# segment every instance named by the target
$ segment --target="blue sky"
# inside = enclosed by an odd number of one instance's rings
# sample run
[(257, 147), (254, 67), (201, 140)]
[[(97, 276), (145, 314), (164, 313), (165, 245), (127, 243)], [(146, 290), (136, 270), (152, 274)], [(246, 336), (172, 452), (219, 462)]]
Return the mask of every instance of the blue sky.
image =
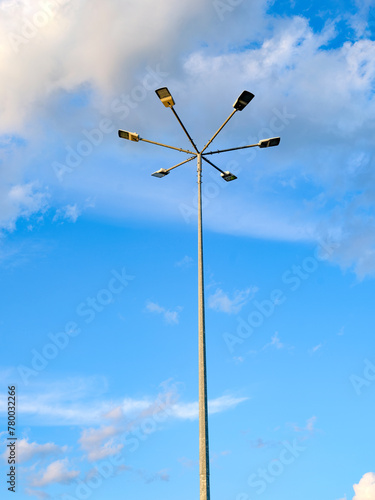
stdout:
[(216, 164), (238, 176), (237, 181), (226, 184), (214, 170), (204, 164), (203, 181), (205, 281), (211, 478), (211, 498), (237, 500), (317, 500), (375, 500), (375, 464), (372, 450), (375, 374), (373, 293), (375, 269), (374, 170), (375, 9), (372, 1), (288, 2), (213, 0), (123, 2), (0, 0), (0, 110), (0, 212), (1, 336), (1, 489), (7, 495), (6, 402), (8, 384), (17, 386), (18, 426), (17, 499), (66, 500), (121, 498), (190, 498), (199, 496), (197, 370), (197, 187), (194, 161), (159, 180), (149, 174), (183, 160), (181, 153), (118, 139), (118, 128), (138, 132), (141, 137), (187, 148), (188, 140), (153, 91), (167, 85), (176, 100), (176, 109), (200, 148), (231, 112), (233, 102), (245, 88), (255, 94), (254, 100), (232, 120), (212, 145), (218, 148), (234, 147), (281, 135), (279, 148), (222, 154)]

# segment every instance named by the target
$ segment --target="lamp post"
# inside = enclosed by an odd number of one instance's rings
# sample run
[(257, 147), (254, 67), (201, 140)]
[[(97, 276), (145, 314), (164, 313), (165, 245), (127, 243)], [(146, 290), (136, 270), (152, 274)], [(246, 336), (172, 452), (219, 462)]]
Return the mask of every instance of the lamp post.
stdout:
[(255, 144), (227, 149), (205, 152), (208, 147), (237, 111), (242, 111), (255, 96), (246, 90), (240, 95), (233, 105), (234, 109), (229, 116), (202, 149), (200, 152), (174, 109), (175, 102), (167, 87), (155, 90), (164, 106), (170, 108), (187, 136), (194, 150), (192, 151), (141, 138), (138, 134), (126, 131), (118, 130), (119, 137), (135, 142), (142, 141), (183, 152), (192, 156), (168, 169), (160, 169), (150, 175), (161, 178), (169, 174), (172, 170), (197, 158), (198, 196), (198, 334), (199, 356), (199, 460), (200, 482), (200, 500), (210, 500), (209, 455), (208, 426), (207, 383), (206, 372), (206, 355), (205, 322), (204, 281), (203, 262), (202, 212), (202, 160), (220, 172), (222, 178), (228, 182), (238, 178), (230, 172), (222, 170), (209, 160), (205, 156), (254, 147), (266, 148), (279, 145), (280, 137), (264, 139)]

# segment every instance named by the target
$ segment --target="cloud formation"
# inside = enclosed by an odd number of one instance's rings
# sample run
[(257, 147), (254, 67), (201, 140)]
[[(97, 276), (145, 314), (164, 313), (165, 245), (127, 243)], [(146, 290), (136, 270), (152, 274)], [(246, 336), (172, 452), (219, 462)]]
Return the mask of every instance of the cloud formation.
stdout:
[(208, 305), (211, 309), (229, 314), (237, 314), (254, 296), (258, 290), (258, 288), (254, 286), (241, 291), (237, 290), (233, 293), (231, 298), (227, 293), (225, 293), (222, 289), (218, 288), (215, 293), (208, 297)]
[(272, 337), (271, 336), (271, 341), (264, 346), (263, 349), (268, 349), (266, 348), (272, 347), (278, 350), (282, 349), (284, 348), (284, 344), (281, 341), (279, 337), (279, 332), (276, 331)]
[(179, 323), (179, 313), (181, 309), (181, 307), (179, 307), (174, 311), (169, 310), (152, 301), (149, 301), (146, 305), (146, 309), (147, 311), (152, 313), (161, 314), (163, 317), (166, 323), (171, 325), (175, 325)]
[(16, 184), (6, 186), (0, 182), (0, 230), (5, 229), (8, 231), (14, 231), (17, 219), (22, 218), (28, 219), (35, 214), (42, 214), (47, 210), (49, 203), (49, 195), (47, 191), (40, 188), (37, 182), (28, 182), (30, 183)]
[(59, 454), (66, 453), (67, 449), (67, 446), (63, 446), (61, 447), (53, 443), (38, 444), (37, 442), (29, 442), (27, 438), (25, 438), (17, 441), (17, 459), (19, 463), (27, 462), (36, 458), (40, 459)]
[(353, 486), (355, 494), (352, 500), (373, 500), (375, 497), (375, 473), (369, 472), (364, 475), (358, 483)]
[[(146, 396), (142, 398), (134, 398), (126, 397), (115, 400), (107, 400), (101, 393), (107, 382), (100, 377), (93, 377), (85, 379), (73, 378), (68, 382), (62, 382), (56, 381), (52, 384), (41, 384), (36, 387), (36, 392), (31, 392), (26, 395), (19, 396), (18, 407), (20, 414), (27, 416), (28, 421), (32, 424), (34, 419), (40, 425), (66, 425), (91, 426), (82, 432), (80, 442), (83, 449), (88, 453), (102, 453), (109, 456), (114, 452), (115, 448), (112, 440), (122, 433), (126, 425), (137, 424), (146, 418), (162, 412), (172, 419), (190, 420), (198, 418), (198, 402), (186, 402), (180, 401), (179, 384), (169, 380), (160, 384), (160, 392), (155, 396)], [(37, 443), (30, 443), (25, 438), (21, 445), (21, 450), (24, 460), (34, 457), (40, 457), (65, 452), (66, 448), (50, 443), (41, 445)], [(237, 397), (230, 395), (225, 395), (209, 400), (209, 410), (211, 414), (222, 412), (234, 407), (249, 398), (243, 397)], [(5, 399), (0, 396), (0, 407)], [(108, 421), (108, 425), (102, 423), (104, 418)]]
[(113, 426), (103, 426), (98, 429), (92, 428), (83, 430), (79, 441), (82, 448), (87, 454), (88, 461), (92, 461), (101, 460), (107, 457), (116, 455), (123, 449), (123, 444), (114, 444), (114, 438), (122, 433), (123, 429)]
[(68, 204), (68, 205), (58, 209), (53, 219), (53, 221), (66, 220), (66, 221), (75, 223), (81, 213), (80, 209), (78, 208), (77, 204), (71, 204), (73, 205)]
[[(266, 16), (268, 2), (242, 2), (221, 12), (211, 0), (183, 0), (177, 5), (170, 0), (137, 2), (129, 12), (120, 0), (50, 2), (47, 10), (36, 0), (11, 0), (1, 3), (0, 38), (3, 47), (0, 60), (0, 89), (2, 114), (0, 158), (4, 172), (0, 182), (0, 228), (14, 229), (17, 219), (43, 213), (47, 204), (61, 210), (62, 190), (51, 166), (55, 161), (66, 162), (67, 154), (75, 155), (92, 130), (97, 130), (104, 116), (113, 130), (91, 140), (91, 154), (80, 156), (75, 173), (66, 177), (64, 206), (72, 206), (93, 194), (98, 197), (97, 211), (117, 218), (121, 205), (121, 213), (156, 216), (154, 208), (157, 203), (164, 217), (179, 217), (182, 202), (195, 211), (193, 189), (176, 196), (176, 180), (171, 180), (158, 192), (142, 180), (143, 191), (135, 197), (134, 188), (145, 171), (134, 173), (134, 184), (127, 183), (120, 190), (118, 177), (103, 170), (102, 165), (111, 150), (117, 159), (123, 152), (114, 138), (117, 125), (125, 121), (146, 133), (159, 129), (161, 109), (153, 93), (155, 87), (170, 83), (188, 123), (195, 123), (192, 135), (202, 137), (223, 122), (225, 111), (216, 104), (228, 95), (237, 96), (245, 87), (257, 95), (251, 105), (251, 126), (247, 112), (237, 117), (220, 138), (223, 144), (251, 143), (265, 136), (280, 135), (282, 140), (276, 151), (250, 151), (221, 161), (234, 161), (233, 172), (249, 179), (249, 183), (234, 189), (215, 183), (217, 196), (206, 196), (205, 224), (215, 231), (281, 240), (317, 242), (325, 238), (338, 244), (329, 260), (345, 268), (351, 268), (361, 278), (375, 273), (374, 157), (373, 153), (374, 121), (375, 42), (370, 39), (367, 23), (370, 12), (368, 3), (362, 2), (355, 13), (346, 15), (345, 22), (355, 30), (357, 38), (345, 42), (338, 28), (338, 19), (329, 19), (319, 32), (302, 16)], [(174, 139), (175, 127), (166, 122), (164, 133)], [(205, 119), (197, 119), (197, 110), (204, 110)], [(90, 163), (90, 177), (83, 167), (84, 162)], [(224, 25), (229, 38), (220, 36)]]
[[(208, 401), (208, 410), (209, 414), (213, 414), (222, 412), (230, 409), (235, 407), (239, 404), (249, 399), (245, 397), (240, 398), (229, 395), (225, 395)], [(199, 413), (199, 405), (197, 401), (192, 403), (181, 403), (173, 405), (170, 411), (169, 410), (170, 415), (176, 418), (183, 419), (194, 420), (198, 419)]]
[(32, 479), (32, 485), (36, 487), (42, 487), (53, 484), (67, 484), (71, 483), (74, 479), (78, 477), (81, 471), (75, 470), (69, 470), (70, 465), (68, 459), (64, 459), (53, 462), (49, 464), (45, 471), (40, 474)]

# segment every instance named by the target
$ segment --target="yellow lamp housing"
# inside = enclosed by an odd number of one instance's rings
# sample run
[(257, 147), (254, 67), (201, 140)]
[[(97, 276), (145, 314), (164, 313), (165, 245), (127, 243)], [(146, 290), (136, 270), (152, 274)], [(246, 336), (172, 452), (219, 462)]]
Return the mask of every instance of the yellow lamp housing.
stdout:
[(172, 108), (175, 104), (175, 103), (167, 87), (163, 87), (163, 88), (158, 89), (155, 91), (159, 98), (161, 100), (165, 107), (169, 107)]
[(119, 137), (125, 139), (136, 142), (139, 142), (139, 135), (135, 133), (122, 130), (119, 130), (118, 133)]

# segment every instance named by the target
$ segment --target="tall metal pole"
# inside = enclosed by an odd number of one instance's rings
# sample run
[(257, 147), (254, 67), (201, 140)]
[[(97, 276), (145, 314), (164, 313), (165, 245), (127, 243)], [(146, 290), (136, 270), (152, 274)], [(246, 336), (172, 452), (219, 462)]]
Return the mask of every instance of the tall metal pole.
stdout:
[(138, 134), (122, 130), (118, 132), (121, 138), (137, 142), (142, 141), (183, 152), (194, 156), (168, 169), (160, 169), (151, 175), (159, 178), (168, 175), (172, 169), (179, 167), (197, 157), (198, 199), (198, 290), (199, 362), (199, 460), (200, 482), (200, 500), (210, 500), (209, 448), (208, 429), (208, 415), (206, 365), (205, 322), (204, 297), (203, 256), (202, 221), (202, 158), (213, 167), (219, 171), (224, 180), (228, 182), (237, 178), (229, 172), (221, 170), (203, 155), (209, 155), (238, 150), (257, 146), (261, 148), (265, 148), (279, 145), (280, 137), (271, 138), (262, 140), (255, 144), (208, 152), (204, 152), (237, 111), (242, 111), (255, 96), (246, 90), (240, 95), (233, 105), (234, 110), (200, 152), (181, 120), (174, 109), (175, 103), (168, 89), (164, 87), (156, 90), (156, 93), (166, 107), (171, 109), (188, 138), (196, 153), (188, 150), (141, 138)]
[(209, 461), (208, 422), (207, 393), (206, 366), (205, 322), (204, 299), (203, 255), (202, 220), (202, 195), (201, 191), (202, 181), (202, 156), (200, 152), (197, 156), (198, 197), (198, 306), (199, 312), (198, 316), (199, 332), (199, 457), (200, 479), (200, 500), (210, 500)]

